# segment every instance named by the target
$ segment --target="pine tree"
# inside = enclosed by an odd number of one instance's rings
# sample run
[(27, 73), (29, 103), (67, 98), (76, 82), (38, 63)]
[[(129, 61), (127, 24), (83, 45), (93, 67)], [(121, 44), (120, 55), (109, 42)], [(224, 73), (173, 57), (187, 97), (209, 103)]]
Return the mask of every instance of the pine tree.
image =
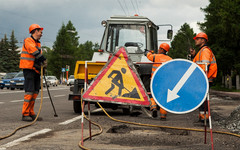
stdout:
[(61, 68), (65, 68), (67, 66), (65, 65), (70, 65), (70, 72), (72, 75), (74, 71), (75, 61), (75, 51), (79, 50), (78, 49), (79, 42), (78, 41), (79, 37), (77, 36), (78, 34), (75, 27), (73, 25), (71, 21), (70, 20), (66, 26), (63, 24), (61, 28), (58, 32), (58, 34), (56, 38), (56, 41), (54, 42), (53, 49), (50, 53), (49, 51), (48, 65), (48, 69), (51, 73), (59, 78), (61, 74)]
[(208, 43), (211, 48), (216, 56), (217, 62), (222, 62), (218, 64), (218, 78), (221, 82), (221, 74), (225, 75), (229, 74), (233, 71), (239, 74), (240, 72), (240, 58), (239, 60), (240, 52), (240, 25), (239, 27), (240, 21), (240, 0), (233, 0), (231, 1), (227, 0), (223, 0), (220, 2), (217, 0), (210, 0), (210, 3), (207, 7), (202, 9), (205, 13), (205, 22), (201, 23), (201, 29), (206, 32), (209, 38), (209, 42)]
[(0, 42), (0, 72), (3, 72), (4, 68), (3, 67), (3, 60), (4, 56), (3, 43), (3, 39), (1, 39)]
[(189, 24), (185, 23), (184, 23), (178, 31), (176, 35), (174, 37), (173, 41), (171, 43), (171, 48), (169, 52), (169, 56), (171, 56), (173, 58), (182, 58), (186, 59), (188, 54), (189, 54), (189, 49), (195, 47), (193, 37), (194, 37), (194, 33), (192, 28), (190, 28)]
[(1, 68), (1, 72), (10, 72), (9, 69), (10, 68), (9, 65), (9, 59), (10, 55), (9, 46), (9, 42), (6, 34), (5, 33), (4, 37), (1, 42), (2, 43), (1, 46), (1, 50), (2, 48), (1, 53), (1, 58), (0, 62), (2, 67)]
[(9, 61), (9, 70), (10, 72), (14, 72), (19, 71), (19, 66), (18, 68), (19, 63), (19, 59), (20, 55), (18, 50), (17, 52), (18, 46), (16, 45), (18, 42), (15, 37), (14, 32), (13, 30), (10, 38), (9, 47), (10, 54)]

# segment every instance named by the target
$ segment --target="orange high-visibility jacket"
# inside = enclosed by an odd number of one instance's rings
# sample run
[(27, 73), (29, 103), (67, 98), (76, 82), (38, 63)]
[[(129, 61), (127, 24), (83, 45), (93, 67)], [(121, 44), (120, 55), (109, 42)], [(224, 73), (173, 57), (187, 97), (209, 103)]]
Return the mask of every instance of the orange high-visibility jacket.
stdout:
[(209, 80), (209, 82), (212, 82), (215, 77), (216, 79), (217, 73), (217, 66), (216, 59), (212, 51), (209, 47), (205, 46), (203, 46), (194, 58), (193, 61), (194, 62), (198, 64), (203, 70), (204, 71), (206, 71), (206, 66), (202, 63), (206, 63), (207, 65), (207, 76)]
[(24, 42), (21, 54), (19, 68), (24, 69), (32, 69), (39, 73), (38, 69), (36, 69), (36, 61), (39, 62), (44, 62), (42, 61), (46, 60), (42, 55), (42, 50), (40, 49), (41, 45), (39, 41), (33, 39), (33, 37), (29, 37), (25, 39)]
[[(167, 55), (163, 54), (153, 54), (150, 52), (148, 52), (147, 55), (147, 57), (150, 61), (155, 62), (163, 63), (167, 61), (172, 60), (172, 58)], [(152, 68), (152, 72), (151, 76), (152, 76), (158, 67), (162, 65), (160, 64), (153, 64)]]

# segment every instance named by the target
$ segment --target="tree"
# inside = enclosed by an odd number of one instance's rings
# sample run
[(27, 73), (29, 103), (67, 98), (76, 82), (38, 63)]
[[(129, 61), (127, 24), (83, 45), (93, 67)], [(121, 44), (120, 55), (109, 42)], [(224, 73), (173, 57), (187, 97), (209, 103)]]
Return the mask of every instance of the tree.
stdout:
[[(75, 27), (73, 25), (71, 21), (68, 21), (68, 23), (65, 27), (64, 23), (59, 31), (53, 46), (53, 50), (49, 53), (48, 64), (48, 69), (52, 74), (57, 76), (59, 78), (61, 74), (61, 68), (65, 68), (67, 66), (65, 65), (70, 65), (71, 67), (75, 65), (75, 60), (74, 62), (75, 56), (74, 54), (78, 49), (79, 42), (78, 41), (79, 37), (77, 36), (78, 34)], [(71, 69), (71, 73), (73, 73), (73, 69)]]
[(18, 46), (16, 45), (18, 42), (15, 37), (14, 32), (13, 30), (10, 38), (9, 47), (9, 54), (10, 52), (8, 60), (9, 72), (14, 72), (19, 71), (19, 66), (18, 68), (19, 63), (20, 55), (18, 50), (17, 52)]
[(91, 60), (94, 52), (98, 50), (99, 46), (98, 43), (93, 44), (91, 41), (87, 41), (83, 44), (80, 44), (79, 47), (78, 51), (76, 51), (75, 56), (77, 56), (76, 62), (78, 60)]
[(186, 23), (184, 23), (178, 31), (176, 35), (174, 37), (173, 41), (171, 43), (171, 48), (169, 52), (169, 56), (171, 56), (173, 58), (186, 58), (189, 53), (189, 49), (194, 47), (195, 46), (193, 38), (194, 37), (194, 33), (192, 28)]
[(9, 53), (9, 42), (6, 34), (5, 34), (3, 39), (1, 41), (1, 47), (0, 45), (1, 53), (0, 62), (1, 66), (0, 69), (1, 69), (0, 71), (3, 72), (9, 72), (9, 68), (8, 65), (9, 65), (8, 61), (9, 61), (8, 59), (10, 54)]
[(229, 74), (233, 71), (239, 74), (240, 70), (240, 58), (239, 60), (240, 52), (240, 25), (239, 27), (240, 21), (240, 0), (231, 0), (233, 1), (226, 0), (222, 0), (221, 3), (217, 0), (210, 0), (210, 4), (205, 8), (201, 9), (206, 13), (205, 18), (206, 21), (200, 24), (202, 30), (206, 32), (209, 38), (209, 42), (208, 43), (211, 48), (216, 56), (217, 62), (222, 62), (218, 64), (218, 78), (221, 79), (221, 74), (225, 75)]

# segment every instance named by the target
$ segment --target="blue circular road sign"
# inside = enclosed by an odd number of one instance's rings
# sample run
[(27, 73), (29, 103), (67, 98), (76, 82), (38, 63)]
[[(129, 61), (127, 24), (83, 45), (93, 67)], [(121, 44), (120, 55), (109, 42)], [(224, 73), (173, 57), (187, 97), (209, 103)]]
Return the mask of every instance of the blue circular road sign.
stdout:
[(155, 71), (152, 78), (150, 88), (151, 86), (151, 93), (154, 99), (159, 106), (169, 112), (177, 114), (184, 114), (193, 111), (201, 105), (205, 101), (209, 87), (208, 79), (206, 75), (202, 69), (196, 64), (191, 61), (183, 59), (174, 59), (163, 64)]

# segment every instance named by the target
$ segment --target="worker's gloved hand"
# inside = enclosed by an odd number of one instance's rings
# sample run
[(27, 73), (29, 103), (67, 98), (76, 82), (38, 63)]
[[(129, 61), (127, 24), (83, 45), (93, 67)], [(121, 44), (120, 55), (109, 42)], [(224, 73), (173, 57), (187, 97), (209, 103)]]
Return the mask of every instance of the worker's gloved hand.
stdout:
[(189, 50), (191, 57), (192, 58), (194, 58), (196, 54), (196, 53), (195, 49), (191, 48)]
[(147, 53), (150, 52), (149, 50), (145, 49), (144, 51), (144, 55), (147, 56)]
[(43, 63), (43, 68), (47, 68), (47, 61), (46, 59)]

